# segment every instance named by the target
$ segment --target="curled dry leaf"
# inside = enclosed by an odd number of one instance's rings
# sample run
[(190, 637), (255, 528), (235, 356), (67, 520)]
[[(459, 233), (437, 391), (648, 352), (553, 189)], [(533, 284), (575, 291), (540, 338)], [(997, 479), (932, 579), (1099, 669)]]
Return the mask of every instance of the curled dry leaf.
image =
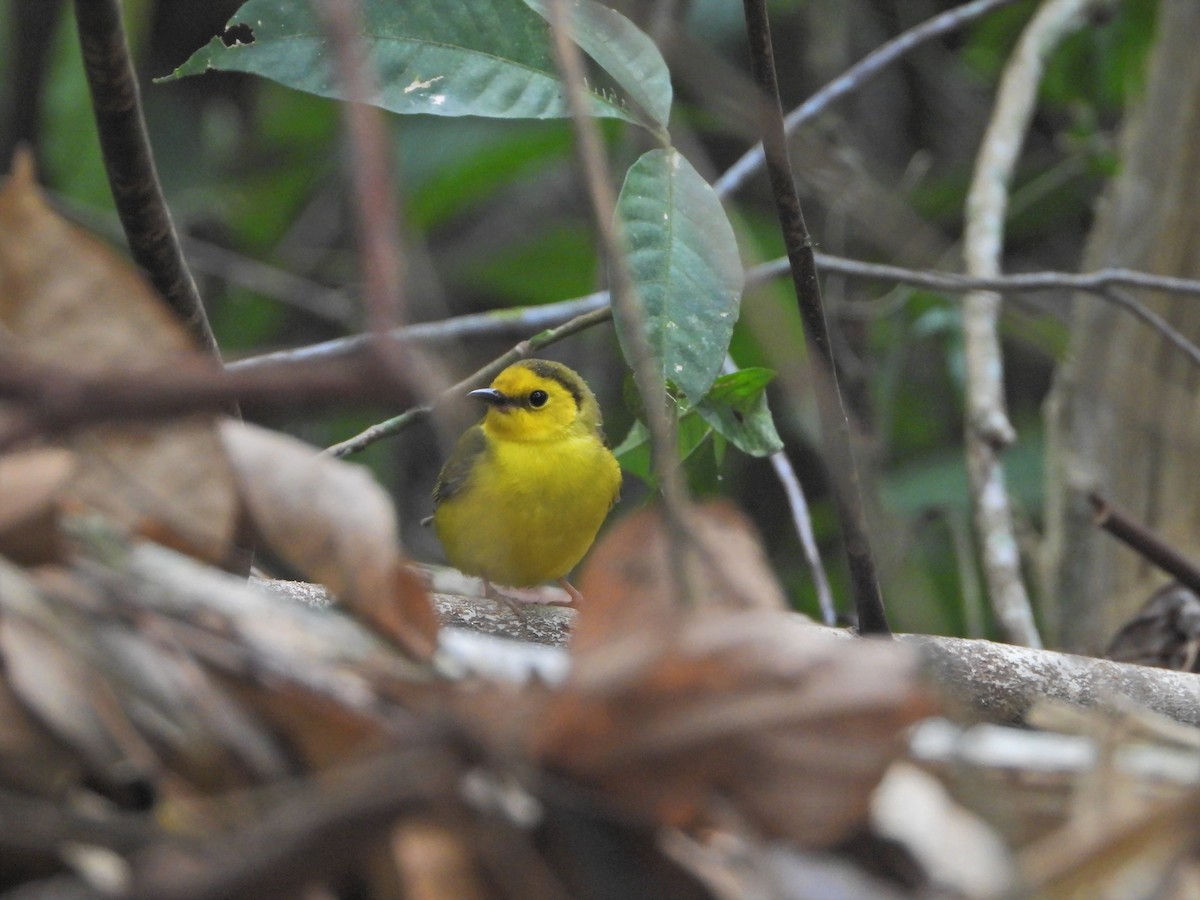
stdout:
[[(21, 702), (5, 674), (0, 673), (0, 786), (36, 795), (57, 795), (68, 785), (80, 781), (81, 769), (75, 755), (38, 720), (30, 714)], [(0, 622), (0, 632), (5, 627)]]
[(364, 468), (320, 455), (315, 448), (283, 435), (242, 423), (226, 422), (221, 426), (225, 445), (236, 472), (239, 490), (259, 538), (284, 560), (307, 578), (324, 584), (345, 603), (418, 658), (430, 657), (436, 642), (438, 620), (418, 575), (405, 566), (400, 555), (394, 511), (389, 497)]
[[(30, 157), (19, 153), (12, 172), (0, 192), (0, 312), (0, 337), (18, 337), (20, 351), (33, 359), (84, 373), (137, 371), (188, 358), (198, 365), (205, 362), (185, 330), (135, 269), (100, 242), (62, 218), (48, 204), (36, 185)], [(166, 535), (172, 544), (212, 562), (223, 562), (229, 554), (236, 524), (237, 509), (230, 474), (210, 417), (195, 417), (164, 424), (139, 423), (88, 429), (64, 439), (80, 462), (66, 496), (102, 512), (134, 531)]]
[[(72, 644), (84, 639), (82, 634), (75, 636), (63, 630), (65, 623), (55, 618), (47, 608), (36, 586), (19, 570), (0, 559), (0, 659), (8, 687), (30, 713), (63, 742), (75, 750), (87, 769), (102, 782), (118, 783), (129, 774), (128, 757), (111, 727), (120, 714), (104, 715), (118, 708), (112, 688), (86, 661)], [(132, 734), (133, 729), (126, 723), (121, 730)]]
[(474, 708), (491, 737), (526, 754), (542, 766), (593, 788), (612, 805), (644, 820), (680, 826), (720, 820), (729, 809), (763, 835), (790, 839), (805, 847), (830, 847), (865, 824), (870, 797), (888, 765), (903, 750), (903, 730), (934, 707), (916, 676), (917, 656), (909, 649), (892, 643), (830, 638), (783, 612), (709, 612), (687, 618), (673, 633), (630, 635), (576, 656), (573, 670), (561, 688), (527, 692), (523, 700), (486, 698)]
[[(652, 507), (618, 522), (592, 552), (583, 570), (579, 585), (585, 600), (572, 633), (571, 646), (577, 653), (601, 645), (616, 635), (650, 631), (666, 632), (681, 612), (671, 607), (673, 573), (668, 557), (665, 517), (661, 507)], [(785, 596), (767, 560), (754, 524), (729, 501), (715, 501), (692, 507), (688, 528), (698, 547), (690, 547), (686, 555), (693, 605), (706, 608), (786, 610)]]
[(290, 771), (290, 762), (273, 736), (244, 712), (234, 699), (177, 643), (166, 622), (152, 615), (122, 616), (122, 585), (107, 578), (94, 579), (93, 569), (74, 574), (62, 568), (40, 567), (27, 579), (14, 570), (4, 569), (0, 575), (7, 589), (0, 598), (0, 649), (11, 688), (31, 714), (80, 755), (97, 782), (119, 793), (156, 782), (158, 771), (166, 766), (203, 791), (246, 785), (255, 780), (282, 776)]
[(60, 559), (62, 550), (58, 527), (59, 497), (74, 472), (75, 460), (68, 451), (55, 447), (0, 455), (0, 554), (21, 565), (35, 565)]

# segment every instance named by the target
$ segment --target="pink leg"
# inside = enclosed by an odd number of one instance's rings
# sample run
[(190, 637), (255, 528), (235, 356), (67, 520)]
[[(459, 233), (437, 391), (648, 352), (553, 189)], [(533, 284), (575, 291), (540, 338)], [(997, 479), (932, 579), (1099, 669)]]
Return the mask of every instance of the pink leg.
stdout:
[(568, 605), (580, 608), (582, 605), (583, 598), (580, 592), (564, 577), (558, 580), (559, 585), (567, 592), (570, 598), (570, 603), (561, 605)]

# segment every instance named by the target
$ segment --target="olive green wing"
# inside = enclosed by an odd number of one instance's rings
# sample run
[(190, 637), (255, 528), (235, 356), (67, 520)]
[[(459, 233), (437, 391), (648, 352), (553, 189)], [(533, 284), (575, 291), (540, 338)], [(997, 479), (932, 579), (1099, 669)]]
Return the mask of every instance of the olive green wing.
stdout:
[(453, 452), (442, 468), (434, 488), (433, 497), (435, 507), (459, 494), (469, 483), (472, 473), (479, 460), (488, 453), (488, 443), (481, 427), (477, 425), (467, 430), (460, 438)]

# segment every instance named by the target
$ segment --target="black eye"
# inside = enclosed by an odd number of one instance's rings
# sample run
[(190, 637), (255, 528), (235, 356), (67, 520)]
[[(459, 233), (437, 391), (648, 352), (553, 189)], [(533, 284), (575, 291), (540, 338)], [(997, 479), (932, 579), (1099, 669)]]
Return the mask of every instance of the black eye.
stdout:
[(548, 394), (542, 390), (535, 390), (529, 394), (529, 402), (532, 407), (537, 408), (544, 406), (548, 399)]

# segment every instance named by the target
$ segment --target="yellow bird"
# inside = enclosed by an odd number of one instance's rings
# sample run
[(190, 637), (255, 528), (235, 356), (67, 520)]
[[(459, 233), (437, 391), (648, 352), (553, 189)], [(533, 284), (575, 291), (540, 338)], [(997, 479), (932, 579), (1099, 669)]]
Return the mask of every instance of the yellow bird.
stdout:
[(619, 493), (621, 475), (617, 461), (605, 444), (600, 407), (592, 391), (575, 371), (557, 362), (525, 359), (501, 371), (489, 388), (471, 391), (468, 395), (489, 404), (483, 420), (462, 435), (440, 474), (434, 490), (434, 526), (450, 563), (465, 573), (481, 577), (490, 596), (492, 583), (526, 588), (557, 579), (576, 603), (582, 598), (565, 577), (585, 555)]

